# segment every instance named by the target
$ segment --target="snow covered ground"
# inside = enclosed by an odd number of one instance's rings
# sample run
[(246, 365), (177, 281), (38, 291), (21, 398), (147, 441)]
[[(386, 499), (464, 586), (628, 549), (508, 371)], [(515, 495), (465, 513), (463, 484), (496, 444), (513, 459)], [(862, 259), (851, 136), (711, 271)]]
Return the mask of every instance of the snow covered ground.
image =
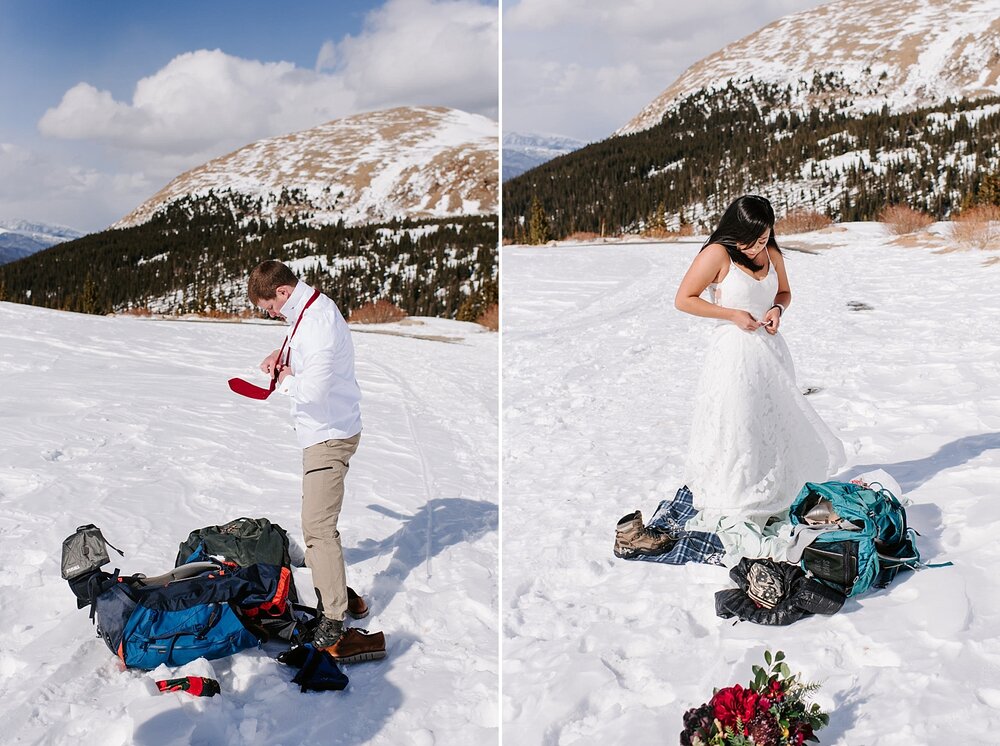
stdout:
[(703, 353), (700, 341), (712, 322), (680, 314), (672, 306), (675, 289), (699, 245), (692, 243), (504, 249), (502, 634), (504, 743), (517, 744), (677, 743), (683, 711), (708, 700), (714, 688), (748, 682), (765, 649), (784, 650), (791, 668), (823, 686), (816, 698), (832, 716), (830, 726), (818, 734), (823, 744), (896, 746), (1000, 743), (1000, 498), (1000, 264), (984, 264), (985, 252), (940, 253), (896, 246), (878, 224), (854, 224), (810, 236), (788, 237), (786, 246), (828, 245), (817, 253), (785, 252), (794, 300), (782, 328), (794, 357), (800, 387), (818, 387), (809, 400), (846, 442), (850, 464), (839, 477), (882, 467), (897, 479), (913, 504), (908, 514), (926, 562), (953, 561), (955, 566), (902, 575), (890, 588), (849, 601), (837, 616), (806, 619), (784, 629), (733, 623), (714, 616), (714, 591), (731, 586), (724, 568), (619, 561), (611, 555), (615, 522), (638, 507), (647, 515), (679, 486), (693, 391)]
[[(498, 725), (497, 574), (497, 336), (471, 324), (430, 319), (417, 326), (393, 326), (394, 334), (375, 334), (361, 326), (354, 335), (366, 433), (351, 466), (341, 524), (350, 584), (368, 597), (373, 615), (361, 624), (387, 632), (389, 656), (383, 661), (344, 666), (351, 683), (346, 691), (302, 694), (290, 682), (293, 672), (272, 659), (280, 648), (244, 652), (230, 658), (148, 673), (122, 670), (60, 577), (60, 542), (80, 524), (96, 523), (127, 556), (114, 562), (125, 572), (153, 574), (171, 568), (179, 544), (191, 530), (245, 516), (268, 516), (300, 541), (300, 463), (285, 400), (257, 402), (232, 395), (225, 382), (233, 375), (263, 378), (255, 364), (282, 341), (283, 328), (270, 324), (229, 324), (94, 317), (0, 303), (0, 629), (0, 742), (24, 744), (269, 744), (463, 744), (496, 742)], [(192, 674), (218, 678), (224, 693), (210, 700), (157, 692), (153, 679)], [(313, 601), (308, 569), (294, 569), (303, 600)]]

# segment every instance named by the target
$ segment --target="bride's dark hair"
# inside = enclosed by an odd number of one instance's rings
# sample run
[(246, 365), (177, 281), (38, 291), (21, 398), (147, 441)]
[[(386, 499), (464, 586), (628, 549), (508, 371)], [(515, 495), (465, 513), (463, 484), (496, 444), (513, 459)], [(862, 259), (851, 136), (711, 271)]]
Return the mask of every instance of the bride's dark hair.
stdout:
[(775, 239), (774, 228), (775, 217), (773, 208), (766, 198), (756, 195), (744, 195), (733, 201), (728, 207), (722, 217), (718, 226), (705, 243), (702, 248), (714, 243), (723, 245), (734, 263), (738, 264), (754, 272), (763, 269), (764, 263), (758, 266), (740, 250), (737, 244), (747, 246), (756, 242), (765, 230), (769, 231), (767, 246), (781, 252)]

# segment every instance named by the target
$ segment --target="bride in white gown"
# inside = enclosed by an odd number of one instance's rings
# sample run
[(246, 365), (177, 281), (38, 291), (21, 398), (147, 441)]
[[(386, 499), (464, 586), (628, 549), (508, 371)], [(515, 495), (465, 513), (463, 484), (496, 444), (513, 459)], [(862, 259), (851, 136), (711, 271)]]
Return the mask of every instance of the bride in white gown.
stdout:
[[(844, 448), (796, 386), (792, 359), (778, 328), (792, 300), (783, 260), (774, 235), (774, 212), (768, 200), (749, 194), (733, 202), (683, 278), (674, 303), (680, 311), (720, 321), (711, 332), (703, 368), (696, 393), (685, 475), (699, 513), (686, 528), (718, 533), (727, 551), (726, 564), (733, 564), (741, 556), (768, 556), (781, 561), (790, 530), (782, 518), (805, 481), (825, 481), (844, 463)], [(773, 527), (765, 528), (773, 515), (780, 519)], [(711, 301), (701, 298), (707, 288)]]

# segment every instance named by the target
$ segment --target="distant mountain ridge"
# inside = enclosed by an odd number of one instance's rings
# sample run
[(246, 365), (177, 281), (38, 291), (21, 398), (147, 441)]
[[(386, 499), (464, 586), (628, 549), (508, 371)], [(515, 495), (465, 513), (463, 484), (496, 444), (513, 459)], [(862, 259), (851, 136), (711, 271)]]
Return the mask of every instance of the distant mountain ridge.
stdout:
[(61, 225), (37, 223), (21, 220), (0, 220), (0, 265), (22, 258), (60, 243), (83, 236), (83, 232)]
[(509, 132), (502, 136), (502, 179), (506, 181), (559, 156), (577, 150), (587, 143), (568, 137), (554, 135), (528, 134)]
[(575, 232), (640, 232), (648, 230), (710, 229), (732, 198), (749, 191), (764, 194), (773, 201), (780, 217), (795, 209), (815, 210), (840, 220), (875, 220), (886, 205), (905, 204), (945, 219), (970, 206), (1000, 202), (1000, 0), (973, 3), (967, 0), (839, 0), (819, 8), (784, 18), (695, 64), (615, 135), (543, 165), (504, 184), (504, 237), (515, 242), (525, 240), (533, 202), (555, 237)]
[[(832, 105), (840, 112), (859, 114), (880, 110), (884, 105), (896, 112), (941, 104), (948, 99), (975, 98), (1000, 95), (1000, 0), (841, 0), (785, 17), (728, 46), (691, 66), (669, 87), (614, 134), (623, 136), (656, 125), (670, 107), (696, 92), (724, 89), (730, 81), (742, 88), (751, 80), (791, 89), (785, 108), (807, 109)], [(822, 91), (809, 85), (816, 77), (829, 79)]]
[(132, 227), (146, 222), (172, 202), (193, 197), (230, 195), (234, 210), (244, 217), (270, 222), (291, 217), (317, 227), (343, 221), (345, 225), (387, 222), (394, 219), (431, 219), (455, 216), (496, 214), (498, 206), (498, 125), (488, 118), (444, 107), (402, 107), (346, 117), (297, 133), (264, 139), (183, 173), (112, 227)]

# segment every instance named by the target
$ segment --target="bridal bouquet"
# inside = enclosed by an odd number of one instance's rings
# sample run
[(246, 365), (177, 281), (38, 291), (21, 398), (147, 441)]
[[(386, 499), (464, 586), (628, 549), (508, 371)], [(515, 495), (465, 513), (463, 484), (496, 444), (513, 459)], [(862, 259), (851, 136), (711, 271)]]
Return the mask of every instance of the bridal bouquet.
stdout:
[(818, 704), (807, 703), (807, 696), (819, 689), (818, 685), (801, 683), (784, 661), (784, 654), (779, 651), (773, 656), (767, 650), (764, 656), (767, 667), (753, 666), (754, 679), (746, 689), (739, 684), (716, 691), (709, 702), (686, 712), (683, 718), (684, 729), (680, 737), (680, 746), (800, 746), (807, 742), (819, 742), (814, 733), (829, 723), (829, 716), (822, 712)]

